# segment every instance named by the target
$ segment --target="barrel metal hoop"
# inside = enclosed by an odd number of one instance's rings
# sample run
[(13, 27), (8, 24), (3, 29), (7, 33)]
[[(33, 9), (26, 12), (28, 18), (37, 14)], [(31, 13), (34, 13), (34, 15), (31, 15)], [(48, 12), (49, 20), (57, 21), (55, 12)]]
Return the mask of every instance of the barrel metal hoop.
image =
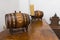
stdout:
[(13, 28), (14, 27), (13, 24), (13, 19), (12, 14), (10, 14), (11, 18), (11, 27)]
[[(24, 19), (24, 15), (25, 14), (21, 13), (23, 17), (23, 18)], [(23, 23), (24, 25), (25, 23), (25, 22), (23, 19)]]
[(6, 14), (5, 17), (5, 22), (8, 29), (9, 27), (9, 21), (8, 14)]
[(28, 25), (30, 22), (30, 18), (28, 14), (27, 16), (27, 19), (28, 23), (27, 21)]
[(14, 13), (14, 17), (15, 23), (15, 29), (17, 26), (17, 22), (16, 13)]
[(28, 19), (29, 19), (27, 14), (25, 15), (26, 17), (26, 24), (25, 25), (29, 24), (28, 23)]

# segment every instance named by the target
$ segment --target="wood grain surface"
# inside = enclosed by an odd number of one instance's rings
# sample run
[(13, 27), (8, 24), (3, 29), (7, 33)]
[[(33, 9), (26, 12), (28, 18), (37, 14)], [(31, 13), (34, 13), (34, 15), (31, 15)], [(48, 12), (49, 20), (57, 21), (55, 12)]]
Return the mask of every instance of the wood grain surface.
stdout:
[(50, 27), (45, 21), (46, 20), (39, 21), (41, 20), (35, 21), (37, 20), (33, 21), (29, 24), (28, 28), (28, 32), (21, 32), (23, 33), (19, 32), (12, 35), (9, 33), (8, 29), (7, 29), (0, 33), (0, 40), (59, 40), (55, 33), (54, 33)]

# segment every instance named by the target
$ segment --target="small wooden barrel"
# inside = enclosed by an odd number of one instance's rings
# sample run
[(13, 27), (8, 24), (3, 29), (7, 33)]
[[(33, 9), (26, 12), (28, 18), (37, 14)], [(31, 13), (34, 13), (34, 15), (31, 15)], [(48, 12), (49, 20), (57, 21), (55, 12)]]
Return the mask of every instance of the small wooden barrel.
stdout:
[(43, 16), (43, 12), (41, 11), (34, 11), (36, 19), (37, 18), (42, 18)]
[(32, 20), (41, 19), (42, 20), (43, 15), (44, 15), (42, 11), (36, 10), (38, 11), (34, 11), (34, 15), (32, 16), (31, 14)]
[(11, 14), (6, 14), (5, 17), (5, 21), (7, 28), (20, 28), (25, 27), (29, 25), (30, 21), (29, 15), (24, 13), (9, 13)]

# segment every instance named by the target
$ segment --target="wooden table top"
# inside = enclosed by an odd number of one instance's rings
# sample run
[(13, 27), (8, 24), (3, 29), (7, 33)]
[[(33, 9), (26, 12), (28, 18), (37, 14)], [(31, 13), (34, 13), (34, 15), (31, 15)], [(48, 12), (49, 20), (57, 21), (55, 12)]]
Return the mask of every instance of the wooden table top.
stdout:
[(0, 33), (0, 40), (59, 40), (55, 33), (54, 33), (50, 27), (45, 21), (46, 20), (41, 21), (37, 20), (39, 21), (35, 21), (31, 22), (29, 26), (28, 27), (28, 32), (18, 33), (11, 35), (7, 29), (4, 31)]
[(54, 33), (50, 27), (46, 22), (45, 20), (41, 21), (35, 21), (30, 24), (28, 30), (29, 28), (28, 32), (29, 36), (29, 40), (59, 40), (55, 33)]

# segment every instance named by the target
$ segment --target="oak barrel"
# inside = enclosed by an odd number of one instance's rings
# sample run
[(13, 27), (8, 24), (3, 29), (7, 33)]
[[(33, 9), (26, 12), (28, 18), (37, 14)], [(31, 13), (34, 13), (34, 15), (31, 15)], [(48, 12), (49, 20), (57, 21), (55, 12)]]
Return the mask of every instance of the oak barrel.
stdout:
[(29, 25), (30, 21), (29, 15), (24, 13), (9, 13), (11, 14), (6, 14), (5, 17), (5, 23), (7, 28), (18, 28), (25, 27)]
[(41, 19), (42, 21), (43, 14), (44, 16), (43, 11), (36, 10), (35, 12), (34, 10), (34, 15), (33, 16), (31, 15), (32, 20), (34, 20), (39, 19), (37, 20)]
[(34, 16), (37, 18), (42, 18), (43, 16), (43, 12), (41, 11), (37, 11), (39, 10), (33, 12), (36, 14)]

